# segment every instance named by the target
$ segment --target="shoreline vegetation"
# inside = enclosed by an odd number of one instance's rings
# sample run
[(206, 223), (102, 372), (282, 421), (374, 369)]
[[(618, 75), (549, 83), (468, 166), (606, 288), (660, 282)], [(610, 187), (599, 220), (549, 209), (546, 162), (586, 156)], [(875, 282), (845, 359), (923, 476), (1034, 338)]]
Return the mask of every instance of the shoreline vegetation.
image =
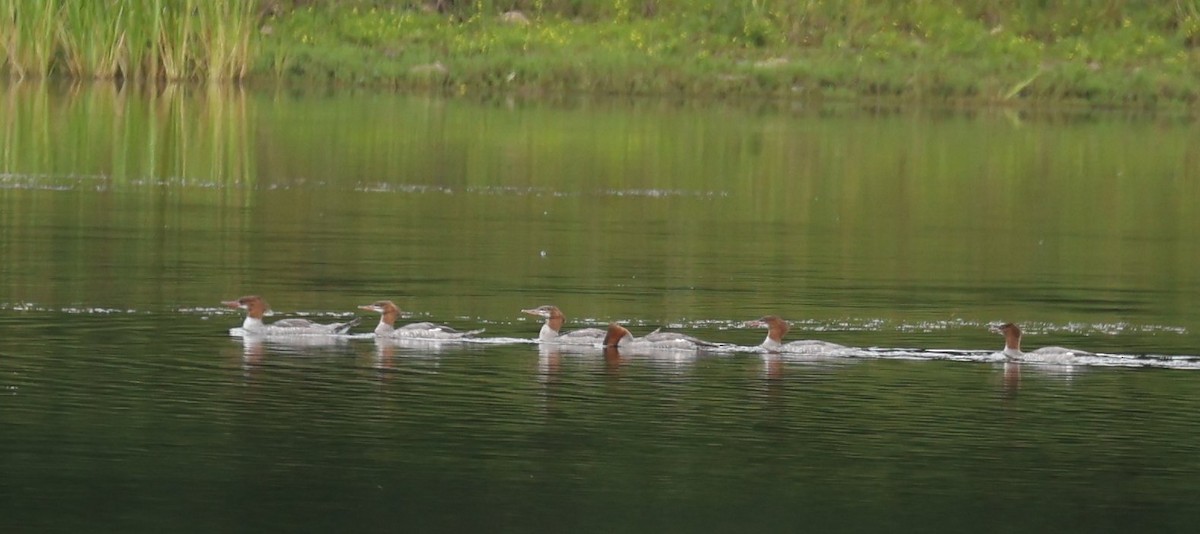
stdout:
[(214, 81), (244, 79), (253, 54), (251, 46), (258, 38), (256, 0), (0, 0), (0, 51), (4, 52), (0, 72), (14, 79), (66, 78), (81, 80), (157, 81), (204, 80)]
[(1019, 102), (1079, 102), (1098, 105), (1193, 105), (1200, 102), (1200, 0), (1170, 0), (1156, 3), (1127, 0), (933, 0), (899, 3), (877, 1), (683, 0), (88, 0), (0, 0), (0, 74), (9, 78), (173, 82), (318, 84), (435, 91), (448, 94), (495, 93), (535, 96), (577, 93), (698, 97), (881, 98), (918, 101)]

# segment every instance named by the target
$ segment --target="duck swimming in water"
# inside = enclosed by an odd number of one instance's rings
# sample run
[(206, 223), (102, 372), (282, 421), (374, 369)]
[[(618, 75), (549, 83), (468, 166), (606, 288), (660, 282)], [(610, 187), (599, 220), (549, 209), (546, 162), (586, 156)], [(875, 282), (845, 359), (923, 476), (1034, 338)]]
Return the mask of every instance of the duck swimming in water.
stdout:
[(609, 325), (603, 341), (604, 347), (657, 349), (678, 350), (696, 350), (720, 346), (685, 334), (672, 332), (661, 332), (657, 329), (651, 333), (641, 338), (635, 338), (629, 330), (615, 322)]
[(272, 336), (299, 336), (344, 335), (354, 326), (361, 322), (361, 318), (356, 317), (350, 321), (340, 323), (320, 324), (307, 319), (298, 318), (282, 319), (270, 324), (264, 324), (263, 319), (264, 315), (270, 311), (269, 304), (259, 296), (252, 295), (242, 297), (233, 301), (223, 301), (222, 304), (231, 308), (238, 308), (246, 310), (247, 314), (242, 325), (242, 329), (245, 334)]
[(766, 338), (760, 346), (769, 352), (786, 353), (817, 354), (824, 354), (850, 350), (848, 347), (834, 343), (817, 340), (805, 340), (783, 343), (783, 338), (790, 329), (788, 322), (777, 316), (769, 315), (756, 320), (747, 322), (745, 326), (758, 327), (767, 327), (768, 331)]
[(359, 306), (359, 309), (381, 313), (381, 319), (374, 332), (377, 337), (405, 338), (433, 340), (451, 340), (468, 338), (484, 331), (483, 329), (467, 331), (460, 331), (448, 326), (430, 322), (420, 322), (408, 324), (398, 328), (393, 325), (402, 312), (391, 300), (381, 300), (368, 305)]
[(1006, 323), (988, 328), (991, 332), (1003, 335), (1005, 339), (1005, 348), (1001, 353), (1008, 359), (1012, 360), (1042, 362), (1047, 363), (1071, 363), (1074, 358), (1082, 356), (1092, 356), (1092, 354), (1084, 351), (1053, 346), (1049, 347), (1043, 347), (1031, 352), (1022, 352), (1020, 347), (1022, 332), (1018, 326), (1012, 323)]
[(545, 321), (539, 333), (538, 340), (542, 342), (568, 344), (580, 344), (593, 345), (602, 342), (606, 333), (604, 329), (594, 328), (586, 328), (563, 333), (561, 329), (565, 322), (565, 316), (558, 307), (551, 305), (544, 305), (539, 307), (530, 309), (523, 309), (521, 313), (542, 317)]

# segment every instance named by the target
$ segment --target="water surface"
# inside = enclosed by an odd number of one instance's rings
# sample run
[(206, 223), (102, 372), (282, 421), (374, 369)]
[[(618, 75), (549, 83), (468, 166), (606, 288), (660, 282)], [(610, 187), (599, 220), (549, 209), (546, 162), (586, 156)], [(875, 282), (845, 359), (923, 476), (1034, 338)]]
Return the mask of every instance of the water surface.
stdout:
[[(41, 86), (4, 86), (0, 132), (0, 520), (7, 530), (447, 530), (728, 531), (816, 529), (914, 531), (1194, 531), (1199, 426), (1189, 414), (1200, 393), (1194, 364), (1200, 318), (1192, 303), (1198, 291), (1197, 125), (1188, 119), (1115, 113), (905, 110), (648, 101), (476, 102), (385, 94)], [(241, 340), (227, 334), (242, 318), (218, 303), (246, 294), (263, 294), (281, 317), (344, 320), (369, 301), (392, 299), (418, 319), (482, 329), (493, 344), (380, 344), (367, 337), (297, 342)], [(540, 326), (518, 310), (547, 303), (563, 307), (572, 328), (622, 321), (639, 335), (662, 325), (742, 348), (714, 354), (606, 355), (596, 349), (563, 349), (527, 343)], [(999, 320), (1023, 324), (1026, 348), (1061, 345), (1154, 363), (1157, 367), (1008, 364), (986, 356), (1003, 344), (986, 326)], [(791, 339), (818, 338), (875, 351), (858, 358), (780, 358), (749, 351), (765, 334), (741, 325), (766, 313), (792, 319)]]

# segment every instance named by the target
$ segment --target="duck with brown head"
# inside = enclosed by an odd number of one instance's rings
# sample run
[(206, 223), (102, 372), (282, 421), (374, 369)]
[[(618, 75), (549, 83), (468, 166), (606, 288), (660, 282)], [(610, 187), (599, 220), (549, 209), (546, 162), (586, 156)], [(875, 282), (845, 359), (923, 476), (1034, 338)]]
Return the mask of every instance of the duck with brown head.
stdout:
[(605, 330), (594, 328), (586, 328), (563, 333), (561, 329), (565, 323), (565, 316), (558, 307), (551, 305), (544, 305), (536, 308), (520, 310), (525, 314), (543, 317), (545, 321), (539, 333), (538, 340), (545, 343), (578, 344), (594, 345), (601, 342), (606, 334)]
[(1094, 355), (1089, 352), (1055, 346), (1043, 347), (1031, 352), (1022, 352), (1021, 347), (1022, 330), (1013, 323), (1005, 323), (998, 325), (989, 326), (989, 331), (1005, 336), (1005, 347), (1001, 354), (1011, 360), (1032, 361), (1036, 362), (1066, 364), (1072, 363), (1076, 357)]
[(282, 319), (268, 325), (263, 323), (263, 317), (271, 310), (267, 302), (257, 295), (250, 295), (231, 301), (223, 301), (222, 304), (228, 307), (246, 310), (247, 314), (242, 326), (242, 331), (246, 334), (254, 335), (277, 336), (343, 335), (348, 333), (351, 328), (360, 322), (361, 318), (356, 317), (350, 321), (340, 323), (320, 324), (307, 319), (300, 318)]
[(630, 331), (621, 325), (614, 322), (608, 326), (603, 342), (604, 347), (631, 348), (666, 350), (701, 350), (720, 346), (685, 334), (673, 332), (662, 332), (657, 329), (644, 337), (638, 338), (634, 337)]
[(401, 316), (403, 312), (390, 300), (380, 300), (368, 305), (359, 306), (359, 309), (381, 313), (381, 319), (374, 332), (377, 337), (405, 338), (412, 339), (439, 340), (457, 340), (471, 337), (484, 331), (483, 329), (467, 331), (460, 331), (448, 326), (430, 322), (422, 322), (412, 323), (396, 328), (394, 324), (397, 318)]
[(760, 346), (768, 352), (779, 353), (797, 353), (815, 355), (826, 354), (830, 355), (851, 350), (843, 345), (817, 340), (801, 340), (783, 344), (783, 338), (788, 332), (790, 328), (788, 322), (775, 315), (769, 315), (746, 323), (746, 326), (755, 327), (766, 327), (768, 331), (766, 339)]

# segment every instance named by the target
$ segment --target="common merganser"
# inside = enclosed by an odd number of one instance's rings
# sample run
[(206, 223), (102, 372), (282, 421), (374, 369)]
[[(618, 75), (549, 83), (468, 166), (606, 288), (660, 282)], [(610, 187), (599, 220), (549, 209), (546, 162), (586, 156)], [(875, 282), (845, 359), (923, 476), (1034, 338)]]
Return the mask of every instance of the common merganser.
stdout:
[(719, 346), (717, 344), (701, 340), (685, 334), (672, 332), (661, 332), (657, 329), (651, 333), (641, 338), (635, 338), (628, 329), (614, 322), (608, 326), (603, 342), (603, 347), (634, 348), (680, 350), (694, 350)]
[(593, 345), (601, 342), (604, 338), (606, 333), (603, 329), (595, 328), (586, 328), (563, 333), (561, 329), (565, 322), (565, 316), (558, 307), (551, 305), (544, 305), (539, 307), (530, 309), (521, 309), (522, 313), (541, 317), (546, 320), (539, 333), (538, 340), (544, 342), (548, 342), (568, 344), (582, 344)]
[(398, 328), (394, 328), (394, 322), (400, 316), (401, 311), (392, 301), (382, 300), (369, 305), (359, 306), (359, 309), (381, 313), (381, 319), (374, 331), (375, 335), (381, 337), (408, 338), (434, 340), (448, 340), (461, 339), (473, 336), (484, 331), (483, 329), (467, 331), (459, 331), (448, 326), (429, 322), (421, 322), (408, 324)]
[(263, 315), (271, 309), (266, 301), (260, 297), (252, 295), (242, 297), (234, 301), (222, 301), (223, 305), (232, 308), (239, 308), (247, 311), (247, 315), (242, 325), (242, 330), (247, 334), (262, 336), (302, 336), (325, 335), (344, 335), (354, 326), (361, 322), (361, 318), (356, 317), (350, 321), (340, 323), (322, 324), (306, 319), (299, 318), (283, 319), (268, 325), (263, 323)]
[(1001, 352), (1007, 359), (1051, 363), (1071, 363), (1074, 358), (1082, 356), (1091, 356), (1092, 354), (1087, 352), (1054, 346), (1048, 347), (1043, 347), (1031, 352), (1022, 352), (1020, 348), (1022, 332), (1018, 326), (1012, 323), (1006, 323), (998, 326), (992, 326), (988, 329), (993, 332), (1005, 336), (1005, 349)]
[(838, 344), (817, 340), (806, 340), (796, 341), (784, 344), (782, 340), (790, 328), (788, 323), (778, 316), (770, 315), (756, 320), (748, 321), (745, 326), (758, 327), (767, 327), (768, 331), (766, 339), (760, 346), (770, 352), (813, 354), (823, 354), (849, 350), (849, 348)]

